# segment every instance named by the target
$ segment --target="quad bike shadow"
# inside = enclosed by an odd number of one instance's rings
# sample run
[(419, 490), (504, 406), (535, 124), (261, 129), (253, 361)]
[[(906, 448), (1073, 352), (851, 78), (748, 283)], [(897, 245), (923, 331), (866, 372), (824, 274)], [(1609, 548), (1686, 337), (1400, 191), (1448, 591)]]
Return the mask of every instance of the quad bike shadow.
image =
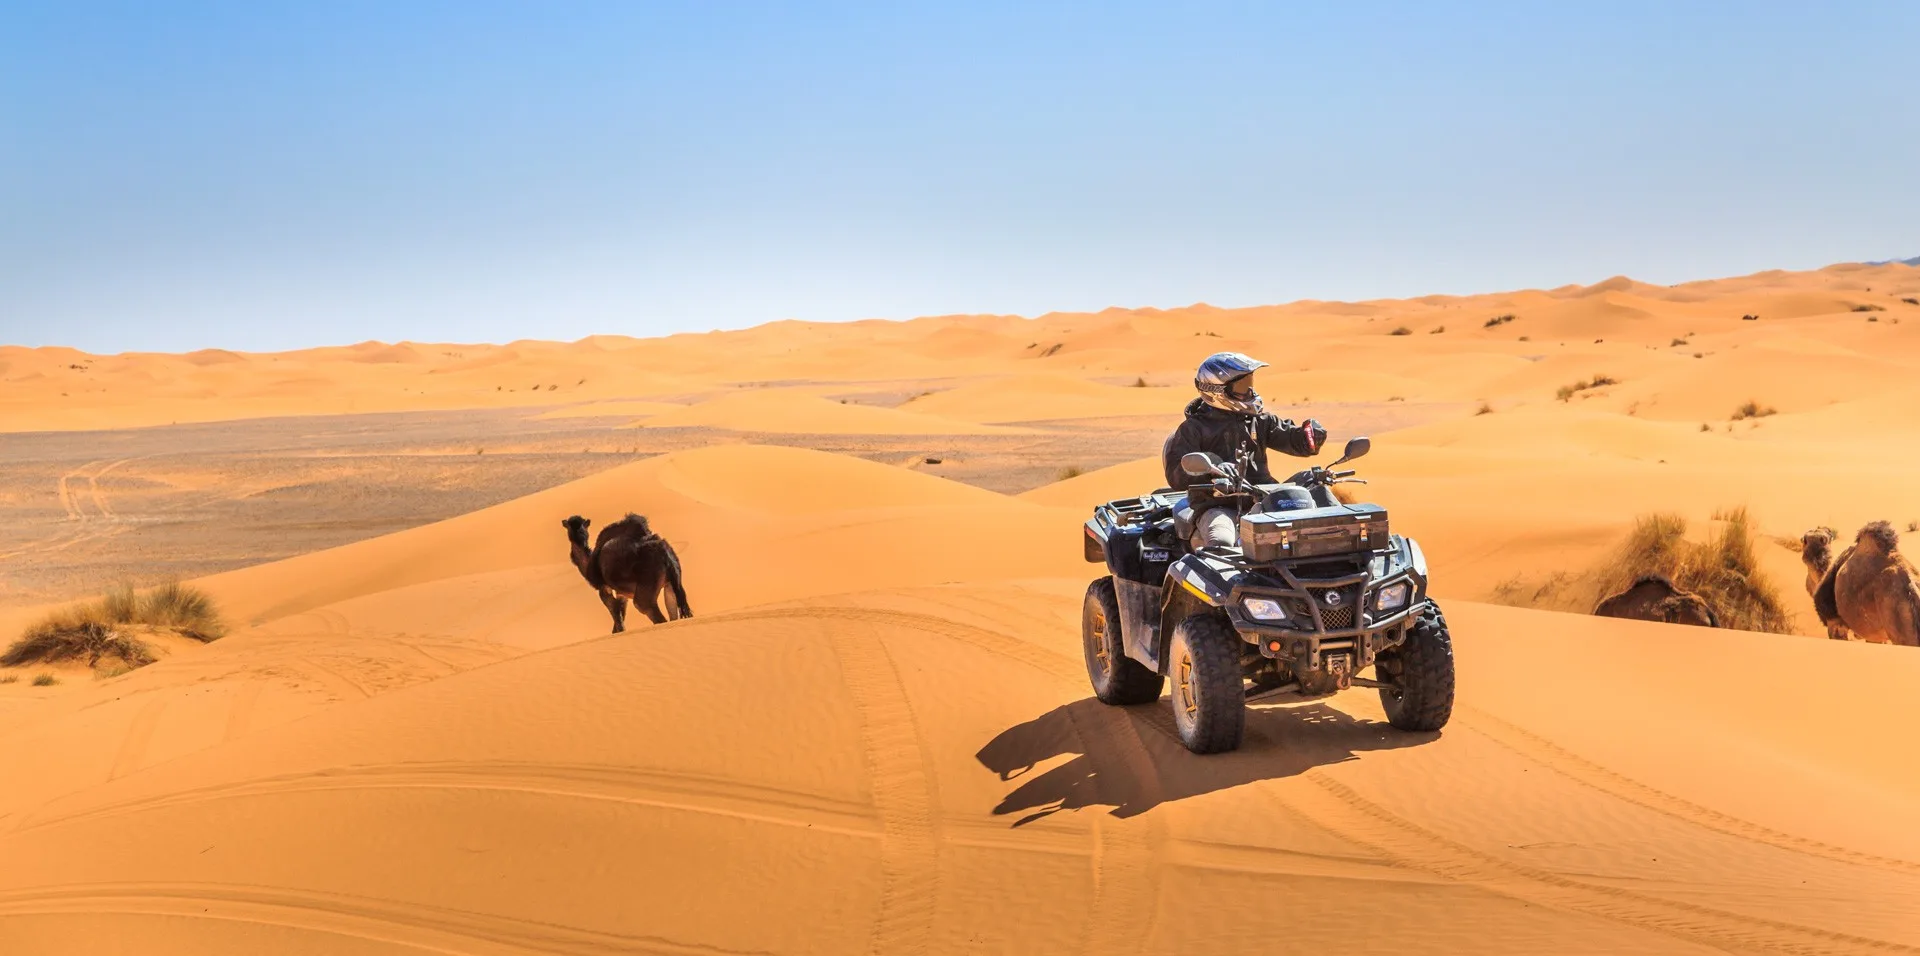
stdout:
[[(1090, 697), (1062, 706), (999, 733), (976, 754), (977, 761), (1006, 781), (1027, 778), (992, 809), (993, 816), (1017, 816), (1011, 826), (1019, 827), (1063, 810), (1108, 806), (1113, 817), (1131, 817), (1165, 803), (1266, 780), (1291, 777), (1320, 766), (1356, 759), (1359, 753), (1417, 746), (1437, 738), (1439, 733), (1405, 733), (1380, 722), (1358, 719), (1319, 702), (1248, 709), (1244, 743), (1235, 752), (1200, 758), (1187, 752), (1164, 706), (1112, 707)], [(1070, 754), (1072, 759), (1035, 774), (1037, 766)]]

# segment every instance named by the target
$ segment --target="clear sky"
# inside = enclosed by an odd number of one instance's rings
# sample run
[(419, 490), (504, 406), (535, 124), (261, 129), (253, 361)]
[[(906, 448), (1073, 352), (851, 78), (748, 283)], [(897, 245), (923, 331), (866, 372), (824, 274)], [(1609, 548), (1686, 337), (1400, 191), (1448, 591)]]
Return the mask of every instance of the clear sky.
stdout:
[(365, 340), (497, 341), (740, 327), (788, 317), (815, 320), (1359, 298), (1544, 287), (1627, 274), (1654, 283), (1920, 254), (1920, 3), (1533, 2), (1529, 3), (644, 3), (333, 0), (311, 2), (0, 2), (0, 343), (76, 345), (93, 351), (284, 348)]

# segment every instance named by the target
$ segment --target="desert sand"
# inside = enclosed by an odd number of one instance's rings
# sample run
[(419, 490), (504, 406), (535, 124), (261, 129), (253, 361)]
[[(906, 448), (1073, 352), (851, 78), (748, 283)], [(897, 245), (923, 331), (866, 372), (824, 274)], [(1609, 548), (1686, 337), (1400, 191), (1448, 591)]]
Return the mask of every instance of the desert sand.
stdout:
[[(1826, 640), (1802, 591), (1797, 553), (1763, 539), (1761, 563), (1797, 615), (1790, 635), (1626, 622), (1491, 603), (1514, 587), (1600, 561), (1641, 513), (1672, 510), (1709, 529), (1722, 508), (1747, 507), (1763, 536), (1920, 518), (1920, 445), (1907, 418), (1920, 387), (1920, 268), (1845, 266), (1660, 287), (1618, 279), (1584, 287), (1405, 301), (772, 325), (743, 332), (495, 346), (370, 344), (297, 353), (92, 356), (61, 349), (0, 349), (0, 426), (17, 449), (150, 425), (157, 441), (218, 420), (237, 433), (280, 416), (487, 413), (571, 428), (549, 442), (670, 442), (467, 512), (193, 578), (220, 602), (234, 633), (115, 677), (73, 666), (24, 668), (0, 692), (0, 953), (1405, 953), (1920, 953), (1920, 766), (1911, 734), (1920, 649)], [(1370, 691), (1254, 708), (1240, 752), (1199, 758), (1180, 748), (1164, 703), (1120, 710), (1092, 700), (1079, 650), (1080, 524), (1093, 504), (1159, 485), (1158, 456), (1144, 439), (1087, 474), (999, 490), (945, 476), (910, 447), (1002, 449), (1078, 435), (1163, 433), (1177, 418), (1193, 362), (1225, 347), (1264, 357), (1261, 391), (1290, 414), (1320, 414), (1338, 443), (1379, 410), (1422, 408), (1416, 423), (1372, 432), (1364, 492), (1424, 545), (1454, 632), (1461, 686), (1453, 723), (1436, 735), (1391, 731)], [(609, 636), (605, 611), (568, 562), (559, 519), (577, 513), (602, 523), (643, 511), (682, 555), (694, 618)], [(220, 483), (219, 464), (147, 473), (131, 454), (0, 491), (85, 549), (114, 541), (126, 474), (161, 487)], [(51, 586), (0, 610), (7, 639), (62, 596)], [(0, 555), (8, 579), (51, 551)], [(1747, 401), (1775, 413), (1733, 420)]]

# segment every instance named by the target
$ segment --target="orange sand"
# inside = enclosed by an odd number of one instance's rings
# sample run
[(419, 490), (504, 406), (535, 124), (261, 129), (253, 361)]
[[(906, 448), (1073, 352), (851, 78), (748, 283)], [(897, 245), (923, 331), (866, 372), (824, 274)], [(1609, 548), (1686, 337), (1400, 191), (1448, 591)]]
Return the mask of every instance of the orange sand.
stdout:
[[(1010, 498), (903, 468), (804, 450), (735, 444), (661, 456), (438, 524), (200, 581), (242, 626), (233, 636), (114, 679), (0, 685), (0, 952), (15, 953), (1345, 953), (1836, 953), (1920, 951), (1920, 768), (1907, 741), (1920, 658), (1913, 649), (1594, 619), (1476, 603), (1508, 575), (1592, 561), (1639, 512), (1748, 506), (1768, 534), (1920, 516), (1920, 447), (1907, 423), (1920, 355), (1920, 269), (1842, 267), (1659, 288), (1616, 279), (1595, 287), (1415, 301), (811, 326), (791, 322), (735, 334), (493, 347), (373, 345), (292, 355), (85, 356), (62, 350), (0, 350), (0, 423), (17, 430), (314, 411), (449, 407), (672, 400), (691, 427), (878, 430), (1092, 417), (1169, 386), (1206, 351), (1238, 346), (1276, 362), (1272, 380), (1327, 390), (1313, 398), (1466, 402), (1456, 418), (1375, 438), (1368, 492), (1425, 545), (1456, 636), (1461, 701), (1451, 726), (1431, 739), (1389, 731), (1368, 692), (1254, 711), (1242, 752), (1194, 758), (1173, 740), (1164, 704), (1121, 711), (1090, 701), (1078, 645), (1079, 523), (1091, 503), (1158, 485), (1157, 461), (1132, 462)], [(601, 524), (630, 509), (647, 513), (684, 559), (694, 619), (609, 637), (604, 612), (567, 562), (559, 519), (578, 512)], [(692, 385), (722, 366), (757, 381), (829, 380), (881, 353), (932, 393), (895, 410), (838, 404), (816, 393)], [(1765, 561), (1794, 598), (1796, 557), (1769, 544)], [(1621, 382), (1559, 402), (1555, 389), (1598, 372)], [(1733, 407), (1752, 398), (1780, 414), (1727, 428)], [(845, 392), (897, 387), (847, 378)]]

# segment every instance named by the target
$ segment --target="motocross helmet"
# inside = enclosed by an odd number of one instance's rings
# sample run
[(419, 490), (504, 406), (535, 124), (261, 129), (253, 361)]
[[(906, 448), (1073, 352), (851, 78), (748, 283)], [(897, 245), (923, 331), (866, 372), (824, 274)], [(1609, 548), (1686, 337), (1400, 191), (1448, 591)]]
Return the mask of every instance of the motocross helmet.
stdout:
[(1210, 356), (1199, 365), (1194, 384), (1202, 399), (1209, 405), (1226, 411), (1245, 414), (1260, 414), (1264, 409), (1262, 400), (1251, 384), (1251, 374), (1268, 364), (1238, 352), (1221, 352)]

